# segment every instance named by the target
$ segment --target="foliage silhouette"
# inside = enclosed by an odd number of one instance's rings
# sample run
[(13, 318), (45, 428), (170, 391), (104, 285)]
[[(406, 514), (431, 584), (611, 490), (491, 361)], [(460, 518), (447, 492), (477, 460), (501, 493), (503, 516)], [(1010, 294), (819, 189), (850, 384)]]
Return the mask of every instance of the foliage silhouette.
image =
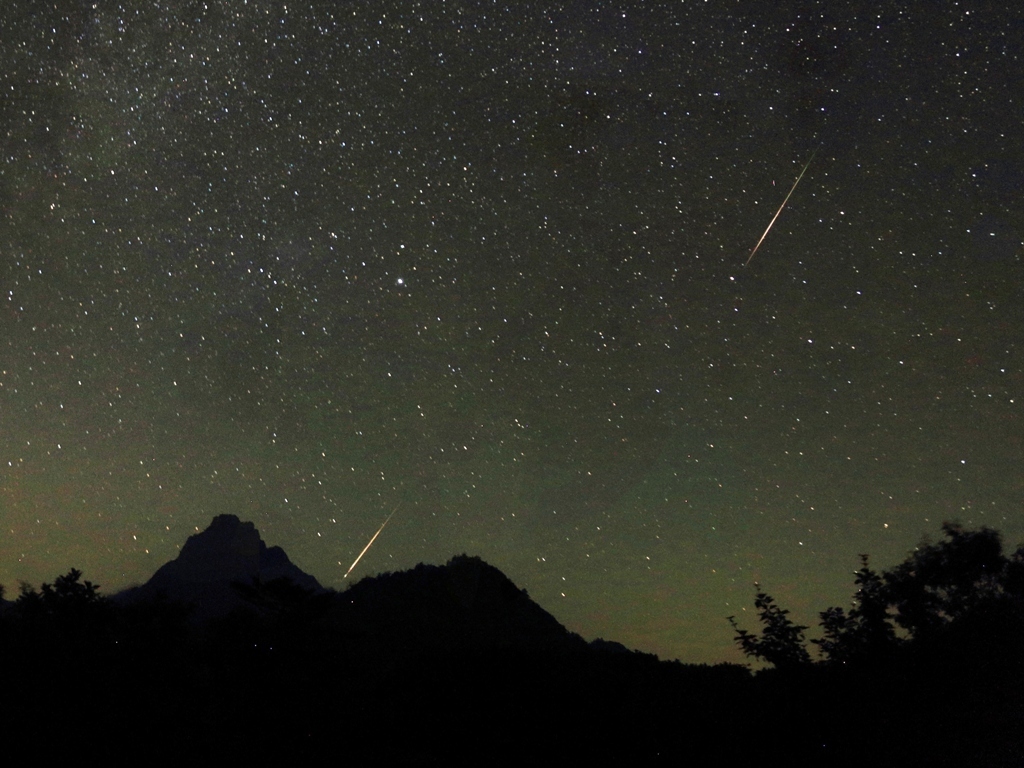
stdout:
[(109, 600), (99, 594), (99, 586), (87, 580), (82, 580), (82, 572), (72, 567), (68, 573), (57, 577), (53, 583), (43, 583), (38, 593), (29, 584), (22, 582), (19, 596), (14, 604), (13, 613), (20, 618), (22, 627), (27, 630), (61, 629), (65, 633), (86, 636), (100, 629), (111, 617)]
[(868, 566), (868, 556), (861, 554), (861, 567), (856, 574), (855, 583), (857, 587), (853, 606), (847, 614), (841, 607), (831, 607), (819, 614), (823, 637), (813, 640), (830, 662), (843, 664), (868, 660), (878, 661), (892, 653), (897, 645), (896, 634), (889, 620), (888, 601), (885, 582), (882, 576)]
[[(944, 539), (936, 543), (921, 543), (901, 564), (880, 574), (869, 567), (868, 555), (861, 555), (861, 567), (855, 574), (856, 591), (852, 608), (831, 607), (819, 613), (822, 637), (813, 640), (828, 664), (874, 666), (893, 660), (898, 654), (919, 653), (925, 648), (950, 650), (950, 643), (981, 642), (979, 627), (984, 626), (992, 633), (1004, 633), (1024, 622), (1024, 546), (1009, 557), (1003, 555), (1000, 533), (988, 527), (968, 531), (955, 522), (942, 525)], [(807, 627), (794, 624), (771, 596), (760, 590), (754, 600), (763, 628), (759, 635), (738, 627), (733, 616), (728, 618), (736, 632), (736, 642), (746, 654), (786, 670), (810, 664), (803, 633)], [(985, 642), (1001, 642), (990, 636)]]
[(738, 627), (733, 616), (728, 619), (736, 632), (736, 641), (746, 655), (757, 657), (781, 669), (791, 669), (808, 665), (811, 660), (804, 643), (804, 631), (806, 626), (794, 624), (788, 615), (789, 611), (779, 607), (767, 593), (760, 591), (755, 598), (755, 605), (763, 628), (759, 636)]
[(906, 561), (885, 574), (885, 593), (894, 612), (895, 622), (915, 638), (920, 639), (933, 635), (951, 622), (962, 619), (981, 605), (999, 600), (1007, 593), (1003, 583), (1010, 561), (1003, 556), (1000, 534), (991, 528), (982, 528), (976, 531), (965, 531), (959, 524), (945, 523), (942, 528), (947, 540), (934, 544), (919, 546)]
[[(762, 589), (756, 599), (761, 632), (737, 631), (739, 647), (777, 667), (754, 675), (740, 665), (703, 668), (660, 660), (608, 642), (587, 643), (570, 633), (497, 570), (476, 558), (456, 557), (449, 564), (368, 578), (345, 591), (313, 593), (285, 580), (238, 582), (244, 606), (223, 617), (196, 620), (187, 605), (153, 595), (134, 602), (106, 598), (75, 569), (37, 591), (28, 586), (0, 618), (0, 652), (12, 660), (0, 689), (0, 717), (5, 721), (5, 746), (45, 749), (52, 745), (55, 716), (86, 697), (88, 717), (60, 717), (61, 740), (74, 758), (123, 762), (124, 753), (159, 750), (167, 762), (201, 759), (310, 762), (344, 743), (347, 756), (389, 763), (481, 763), (494, 753), (510, 759), (654, 762), (743, 764), (764, 758), (765, 745), (784, 744), (789, 765), (969, 766), (1018, 764), (1024, 749), (1023, 655), (1024, 550), (1004, 557), (996, 534), (949, 528), (941, 542), (919, 546), (903, 565), (878, 573), (862, 556), (854, 606), (822, 613), (821, 663), (811, 663), (802, 627)], [(940, 619), (909, 626), (896, 620), (922, 592)]]

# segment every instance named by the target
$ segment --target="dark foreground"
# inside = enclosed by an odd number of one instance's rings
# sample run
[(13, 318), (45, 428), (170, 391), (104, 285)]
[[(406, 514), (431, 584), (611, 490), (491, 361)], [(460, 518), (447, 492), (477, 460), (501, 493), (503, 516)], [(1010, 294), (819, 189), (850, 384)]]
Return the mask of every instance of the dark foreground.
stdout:
[(818, 665), (755, 675), (739, 665), (688, 666), (625, 650), (615, 643), (586, 643), (560, 626), (496, 570), (474, 558), (457, 558), (447, 565), (366, 580), (345, 593), (311, 592), (284, 580), (236, 586), (241, 603), (226, 616), (198, 621), (194, 609), (159, 598), (119, 601), (104, 599), (74, 571), (40, 594), (26, 592), (0, 616), (0, 645), (5, 663), (0, 708), (5, 753), (62, 756), (89, 763), (146, 764), (219, 759), (252, 764), (374, 760), (379, 764), (477, 764), (518, 761), (599, 765), (623, 764), (845, 766), (1007, 766), (1024, 764), (1024, 726), (1020, 642), (952, 660), (945, 651), (892, 658), (870, 670)]

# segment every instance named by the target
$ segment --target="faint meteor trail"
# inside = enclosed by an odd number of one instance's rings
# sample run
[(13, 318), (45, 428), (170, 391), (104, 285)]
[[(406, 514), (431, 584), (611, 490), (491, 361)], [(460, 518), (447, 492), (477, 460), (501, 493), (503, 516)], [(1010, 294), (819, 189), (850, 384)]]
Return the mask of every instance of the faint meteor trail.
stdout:
[(748, 265), (764, 240), (801, 180), (820, 147), (815, 149), (780, 206), (773, 217), (759, 240), (752, 250), (748, 258), (744, 264), (744, 267)]
[(342, 579), (347, 579), (348, 575), (353, 571), (356, 566), (380, 534), (396, 512), (401, 502), (398, 503), (387, 518), (367, 544), (354, 561)]

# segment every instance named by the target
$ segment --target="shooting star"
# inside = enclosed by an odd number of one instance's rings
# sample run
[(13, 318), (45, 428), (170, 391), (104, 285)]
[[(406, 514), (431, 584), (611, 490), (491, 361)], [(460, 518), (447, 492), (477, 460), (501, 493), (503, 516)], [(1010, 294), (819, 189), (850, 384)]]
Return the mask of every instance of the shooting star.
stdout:
[(354, 561), (342, 579), (347, 579), (348, 575), (351, 573), (385, 527), (396, 512), (401, 502), (398, 503), (387, 518)]
[(744, 267), (748, 265), (764, 240), (803, 177), (805, 173), (820, 148), (815, 149), (780, 206), (773, 217), (759, 240), (752, 250), (745, 263)]

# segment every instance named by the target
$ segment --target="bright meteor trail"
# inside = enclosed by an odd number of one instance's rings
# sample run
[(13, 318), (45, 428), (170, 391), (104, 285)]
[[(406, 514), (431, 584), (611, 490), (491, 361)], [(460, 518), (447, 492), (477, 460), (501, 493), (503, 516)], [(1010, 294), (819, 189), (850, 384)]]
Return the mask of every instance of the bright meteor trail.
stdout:
[(399, 503), (393, 510), (368, 543), (354, 561), (342, 579), (347, 578), (383, 530), (395, 513), (396, 513), (400, 503)]
[(790, 198), (817, 153), (818, 149), (815, 149), (811, 156), (801, 171), (793, 185), (771, 220), (763, 234), (754, 247), (744, 265), (747, 266), (764, 240)]

